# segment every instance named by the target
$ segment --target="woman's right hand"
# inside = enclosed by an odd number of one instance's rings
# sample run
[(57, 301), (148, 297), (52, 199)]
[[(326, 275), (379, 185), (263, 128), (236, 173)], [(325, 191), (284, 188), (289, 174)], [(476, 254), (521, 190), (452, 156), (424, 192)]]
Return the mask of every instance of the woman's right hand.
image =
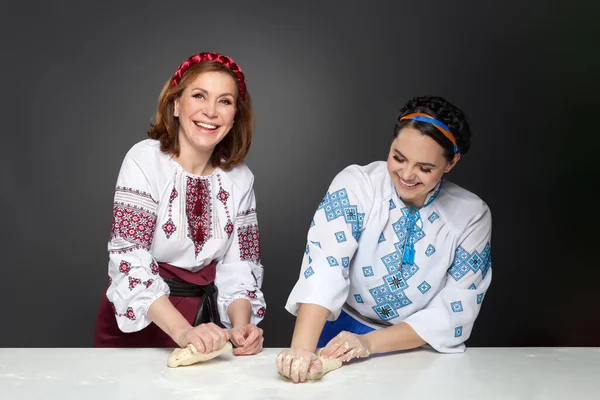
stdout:
[(180, 347), (185, 347), (189, 344), (193, 344), (195, 346), (199, 353), (209, 353), (215, 351), (220, 350), (230, 338), (228, 331), (211, 322), (198, 325), (198, 326), (189, 328), (181, 333), (177, 342)]
[(281, 351), (276, 359), (277, 367), (280, 374), (296, 383), (305, 381), (308, 373), (315, 374), (322, 372), (323, 365), (315, 353), (301, 348), (293, 347), (292, 348)]

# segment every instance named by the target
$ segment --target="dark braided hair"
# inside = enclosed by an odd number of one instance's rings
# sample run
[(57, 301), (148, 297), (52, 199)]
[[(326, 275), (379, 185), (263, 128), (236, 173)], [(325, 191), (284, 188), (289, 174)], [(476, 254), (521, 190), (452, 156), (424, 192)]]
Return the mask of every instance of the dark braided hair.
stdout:
[(464, 112), (442, 97), (430, 96), (419, 96), (411, 99), (401, 108), (394, 130), (394, 136), (396, 138), (402, 128), (410, 127), (418, 130), (423, 134), (429, 136), (437, 142), (444, 150), (444, 154), (448, 161), (452, 160), (454, 156), (453, 145), (435, 126), (429, 123), (412, 120), (408, 120), (398, 121), (404, 116), (413, 113), (419, 112), (424, 113), (446, 124), (455, 138), (457, 143), (458, 151), (462, 155), (466, 154), (470, 147), (471, 131)]

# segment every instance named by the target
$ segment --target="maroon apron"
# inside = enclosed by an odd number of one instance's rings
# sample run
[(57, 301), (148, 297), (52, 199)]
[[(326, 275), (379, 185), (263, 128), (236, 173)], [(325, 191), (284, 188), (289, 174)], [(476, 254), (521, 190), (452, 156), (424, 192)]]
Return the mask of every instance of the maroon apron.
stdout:
[[(216, 304), (216, 288), (214, 284), (216, 269), (216, 261), (196, 273), (164, 263), (159, 263), (159, 274), (169, 286), (171, 291), (169, 299), (175, 307), (191, 325), (212, 321), (220, 325)], [(121, 331), (117, 324), (115, 313), (107, 297), (103, 294), (98, 311), (94, 340), (94, 347), (133, 347), (137, 348), (146, 347), (169, 348), (180, 347), (154, 323), (139, 331), (127, 333)]]

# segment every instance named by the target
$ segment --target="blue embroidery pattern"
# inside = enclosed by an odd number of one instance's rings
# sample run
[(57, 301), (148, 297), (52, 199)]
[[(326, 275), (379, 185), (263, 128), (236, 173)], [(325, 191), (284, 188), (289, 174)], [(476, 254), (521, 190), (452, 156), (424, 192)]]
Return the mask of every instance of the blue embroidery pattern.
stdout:
[(463, 327), (461, 326), (455, 328), (455, 335), (453, 336), (457, 337), (461, 337), (462, 335)]
[(480, 304), (482, 302), (483, 298), (483, 293), (479, 294), (477, 296), (477, 304)]
[[(415, 262), (409, 263), (404, 262), (403, 257), (406, 242), (409, 235), (408, 229), (412, 229), (412, 234), (415, 242), (426, 236), (418, 224), (411, 224), (408, 219), (409, 211), (408, 207), (401, 210), (403, 215), (397, 222), (392, 225), (394, 231), (399, 241), (393, 245), (397, 250), (383, 257), (382, 260), (389, 274), (383, 277), (383, 284), (369, 290), (376, 303), (373, 309), (382, 320), (389, 320), (398, 317), (397, 310), (408, 305), (412, 304), (411, 300), (405, 295), (404, 290), (409, 287), (407, 282), (419, 269)], [(423, 293), (429, 289), (418, 287)]]
[(314, 274), (314, 269), (313, 271), (312, 267), (308, 267), (305, 271), (304, 274), (305, 278), (308, 278)]
[(338, 243), (341, 243), (346, 241), (346, 237), (344, 232), (342, 231), (340, 231), (335, 233), (335, 236)]
[(431, 287), (426, 281), (423, 281), (418, 287), (418, 288), (422, 294), (426, 293)]
[(363, 272), (363, 275), (366, 277), (372, 276), (374, 275), (373, 270), (371, 266), (367, 266), (362, 268)]
[(454, 301), (456, 302), (452, 302), (451, 305), (452, 311), (456, 313), (457, 312), (462, 312), (463, 310), (462, 302), (460, 301)]
[(328, 222), (342, 216), (347, 224), (350, 224), (352, 229), (352, 234), (356, 241), (358, 241), (361, 234), (364, 220), (364, 213), (358, 213), (357, 206), (350, 204), (347, 194), (346, 189), (341, 189), (333, 193), (327, 193), (321, 203), (319, 204), (318, 209), (323, 209)]
[(327, 260), (331, 267), (337, 266), (339, 265), (338, 262), (335, 257), (331, 256), (329, 256), (328, 255)]
[(491, 265), (491, 248), (489, 242), (488, 242), (481, 253), (474, 251), (473, 253), (469, 253), (460, 246), (456, 250), (453, 262), (448, 271), (449, 274), (457, 281), (462, 278), (471, 270), (475, 273), (480, 270), (484, 279)]
[(341, 259), (342, 265), (345, 269), (346, 268), (349, 266), (349, 257), (344, 257)]
[(428, 257), (432, 255), (436, 250), (434, 246), (430, 244), (427, 248), (425, 252), (425, 253)]
[(355, 294), (354, 297), (357, 303), (364, 303), (364, 302), (360, 294)]
[(379, 243), (381, 243), (386, 240), (385, 235), (384, 237), (383, 231), (380, 235), (378, 242)]
[(390, 199), (389, 202), (389, 210), (395, 209), (396, 207), (395, 203), (394, 203), (393, 199)]
[(470, 290), (476, 290), (476, 287), (474, 283), (472, 284), (467, 288)]
[(432, 212), (430, 216), (429, 215), (428, 220), (432, 223), (439, 218), (439, 216), (436, 212)]

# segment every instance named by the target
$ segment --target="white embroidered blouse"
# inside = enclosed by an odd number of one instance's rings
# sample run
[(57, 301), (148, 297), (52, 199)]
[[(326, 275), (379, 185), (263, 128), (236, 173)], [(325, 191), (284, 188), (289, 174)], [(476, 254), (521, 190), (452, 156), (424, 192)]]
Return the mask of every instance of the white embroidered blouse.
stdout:
[(308, 239), (299, 278), (288, 299), (286, 309), (296, 316), (300, 303), (318, 304), (330, 310), (329, 320), (336, 320), (342, 308), (360, 322), (377, 329), (402, 322), (408, 323), (420, 337), (440, 352), (460, 352), (465, 350), (464, 342), (470, 335), (484, 296), (492, 278), (490, 246), (491, 234), (491, 213), (486, 204), (474, 194), (448, 181), (441, 181), (420, 209), (404, 204), (397, 194), (384, 162), (380, 161), (366, 166), (350, 166), (337, 175), (317, 210), (308, 233)]
[(218, 168), (208, 176), (198, 176), (188, 173), (168, 155), (161, 152), (159, 141), (148, 139), (133, 146), (125, 157), (118, 176), (113, 207), (113, 222), (109, 244), (109, 287), (106, 294), (113, 307), (119, 327), (124, 332), (139, 331), (151, 323), (146, 310), (160, 296), (169, 294), (169, 287), (158, 274), (158, 261), (195, 272), (217, 260), (215, 283), (218, 289), (218, 307), (221, 320), (225, 326), (230, 327), (227, 309), (230, 303), (239, 298), (249, 299), (252, 307), (251, 323), (257, 324), (263, 317), (266, 305), (262, 292), (263, 268), (260, 262), (259, 233), (253, 187), (254, 176), (246, 165), (239, 165), (227, 172)]

